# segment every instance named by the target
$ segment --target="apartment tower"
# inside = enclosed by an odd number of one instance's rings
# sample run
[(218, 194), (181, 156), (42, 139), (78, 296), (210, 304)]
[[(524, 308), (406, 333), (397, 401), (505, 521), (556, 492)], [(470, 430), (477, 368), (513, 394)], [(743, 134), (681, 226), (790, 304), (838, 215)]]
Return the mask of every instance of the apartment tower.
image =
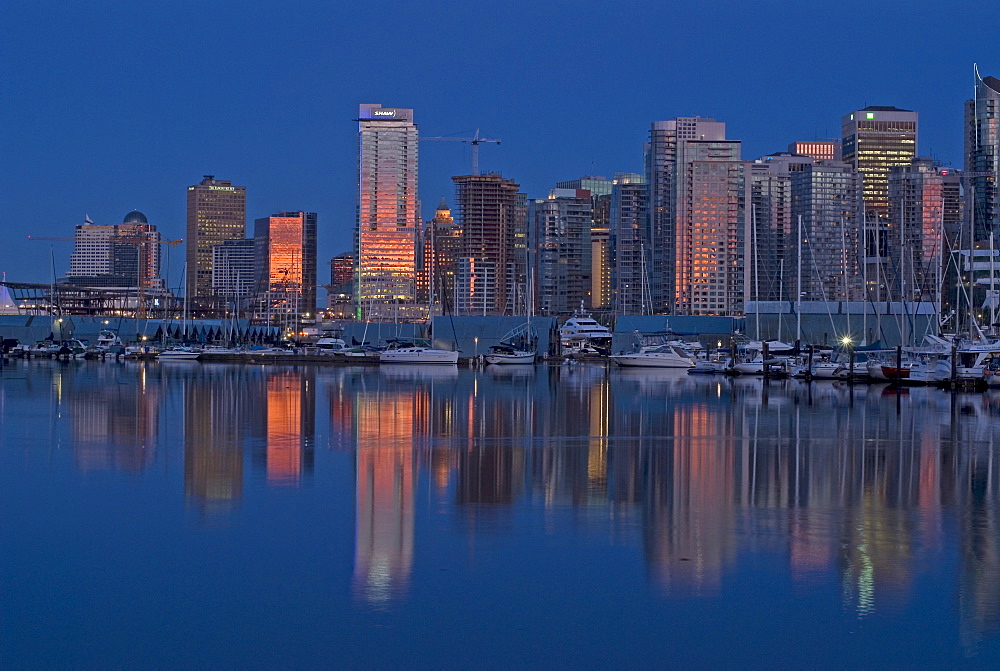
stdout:
[[(967, 219), (971, 224), (973, 243), (982, 243), (988, 240), (991, 233), (1000, 233), (1000, 157), (1000, 79), (990, 76), (982, 79), (976, 66), (975, 71), (975, 97), (965, 102), (964, 129), (964, 163), (966, 195)], [(966, 237), (965, 247), (970, 246)]]
[(524, 293), (524, 223), (518, 203), (519, 186), (513, 179), (507, 179), (496, 173), (456, 176), (452, 178), (456, 186), (456, 206), (461, 234), (455, 261), (454, 290), (456, 314), (515, 314), (524, 307), (523, 296), (519, 301), (518, 292)]

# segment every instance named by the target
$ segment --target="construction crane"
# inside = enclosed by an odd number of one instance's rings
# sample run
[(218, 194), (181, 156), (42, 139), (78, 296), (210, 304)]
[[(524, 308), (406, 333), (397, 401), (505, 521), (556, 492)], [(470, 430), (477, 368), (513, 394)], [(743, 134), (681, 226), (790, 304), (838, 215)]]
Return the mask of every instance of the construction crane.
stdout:
[(502, 142), (500, 139), (481, 138), (479, 129), (477, 128), (473, 137), (442, 136), (434, 137), (420, 137), (420, 141), (461, 142), (466, 142), (472, 144), (472, 175), (479, 175), (479, 156), (478, 152), (480, 143), (494, 143), (498, 145)]
[(42, 236), (27, 236), (27, 240), (38, 241), (73, 241), (76, 239), (73, 237), (64, 237)]

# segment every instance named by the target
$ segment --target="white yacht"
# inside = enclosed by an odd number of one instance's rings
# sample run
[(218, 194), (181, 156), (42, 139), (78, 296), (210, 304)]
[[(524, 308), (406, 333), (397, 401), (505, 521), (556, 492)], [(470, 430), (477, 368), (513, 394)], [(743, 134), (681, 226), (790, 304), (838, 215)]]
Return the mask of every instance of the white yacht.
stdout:
[(686, 352), (678, 346), (672, 345), (663, 345), (650, 349), (645, 348), (641, 351), (632, 353), (614, 355), (610, 357), (618, 366), (637, 367), (676, 368), (688, 369), (695, 365), (695, 357)]
[(315, 345), (319, 354), (341, 354), (350, 349), (342, 338), (328, 337), (322, 337), (317, 340)]
[(582, 306), (559, 328), (561, 346), (566, 351), (591, 353), (587, 351), (592, 349), (594, 353), (610, 353), (612, 334), (611, 330), (601, 325), (584, 310)]
[(158, 354), (157, 358), (161, 361), (188, 360), (196, 360), (202, 355), (202, 350), (199, 348), (184, 346), (169, 347)]
[(459, 356), (459, 351), (432, 348), (427, 341), (416, 340), (412, 342), (396, 340), (392, 340), (386, 349), (379, 353), (379, 363), (410, 364), (457, 364)]

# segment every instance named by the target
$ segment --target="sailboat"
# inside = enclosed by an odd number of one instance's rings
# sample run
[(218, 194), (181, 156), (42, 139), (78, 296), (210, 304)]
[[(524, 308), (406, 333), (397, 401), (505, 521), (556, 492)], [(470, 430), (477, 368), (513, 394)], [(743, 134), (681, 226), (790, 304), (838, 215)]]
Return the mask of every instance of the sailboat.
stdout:
[(534, 364), (536, 358), (537, 338), (529, 322), (513, 330), (505, 335), (498, 344), (489, 347), (489, 353), (485, 355), (486, 362), (492, 364)]

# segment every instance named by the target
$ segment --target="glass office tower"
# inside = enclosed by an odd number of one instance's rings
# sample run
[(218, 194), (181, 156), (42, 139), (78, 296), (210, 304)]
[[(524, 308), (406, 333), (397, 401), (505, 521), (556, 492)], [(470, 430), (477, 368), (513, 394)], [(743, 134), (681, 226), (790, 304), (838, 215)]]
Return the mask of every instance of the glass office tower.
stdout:
[(378, 104), (361, 104), (359, 110), (358, 177), (358, 201), (356, 251), (358, 260), (357, 316), (368, 320), (420, 318), (426, 316), (427, 306), (416, 305), (416, 248), (420, 211), (417, 194), (418, 162), (418, 132), (412, 109), (385, 108)]

